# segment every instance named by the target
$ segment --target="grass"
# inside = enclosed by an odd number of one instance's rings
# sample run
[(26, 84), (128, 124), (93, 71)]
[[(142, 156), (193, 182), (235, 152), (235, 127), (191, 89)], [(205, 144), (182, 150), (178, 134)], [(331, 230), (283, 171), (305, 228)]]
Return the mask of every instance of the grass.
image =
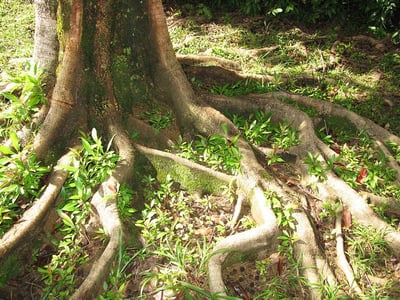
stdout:
[[(400, 106), (396, 97), (400, 92), (399, 87), (400, 70), (399, 66), (400, 56), (398, 52), (391, 50), (384, 54), (372, 47), (352, 40), (338, 39), (338, 32), (334, 29), (310, 33), (284, 21), (280, 22), (273, 19), (256, 19), (250, 23), (243, 22), (232, 18), (223, 17), (212, 23), (198, 21), (200, 18), (193, 17), (185, 19), (169, 29), (176, 52), (182, 54), (209, 55), (233, 60), (241, 66), (243, 72), (263, 75), (267, 74), (276, 77), (275, 85), (270, 85), (268, 89), (273, 90), (278, 88), (328, 101), (337, 103), (365, 116), (395, 133), (400, 132)], [(215, 93), (221, 93), (232, 96), (252, 92), (257, 92), (257, 88), (248, 87), (254, 83), (240, 83), (214, 87), (210, 90)], [(314, 79), (314, 84), (305, 86), (301, 79), (303, 75), (308, 75)], [(248, 50), (253, 48), (266, 49), (255, 53)], [(289, 81), (285, 83), (279, 78), (289, 77)], [(259, 85), (258, 92), (268, 91)]]
[[(207, 261), (217, 237), (225, 235), (228, 222), (227, 218), (219, 220), (220, 225), (213, 228), (208, 226), (215, 223), (215, 214), (218, 209), (218, 203), (213, 203), (213, 198), (191, 196), (182, 191), (176, 189), (176, 184), (169, 178), (164, 183), (158, 183), (152, 176), (146, 176), (143, 183), (146, 202), (145, 207), (135, 224), (141, 229), (141, 234), (145, 241), (145, 246), (139, 260), (143, 264), (142, 271), (141, 295), (138, 299), (147, 299), (149, 291), (159, 291), (180, 293), (184, 290), (194, 297), (201, 291), (205, 292), (205, 277)], [(189, 283), (197, 289), (186, 290), (185, 282)], [(151, 260), (153, 267), (146, 268), (146, 260)], [(198, 213), (205, 210), (207, 214)]]
[(33, 50), (32, 46), (33, 42), (34, 28), (34, 13), (32, 1), (28, 0), (2, 0), (0, 3), (0, 69), (2, 73), (0, 76), (0, 82), (5, 73), (16, 76), (24, 67), (24, 63), (32, 57)]

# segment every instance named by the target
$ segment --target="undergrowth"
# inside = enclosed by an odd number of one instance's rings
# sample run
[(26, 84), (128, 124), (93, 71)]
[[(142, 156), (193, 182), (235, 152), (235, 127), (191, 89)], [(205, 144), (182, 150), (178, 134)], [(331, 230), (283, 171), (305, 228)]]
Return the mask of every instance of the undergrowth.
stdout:
[(77, 280), (81, 280), (77, 274), (77, 272), (82, 265), (88, 262), (90, 255), (91, 242), (85, 234), (84, 227), (88, 222), (91, 211), (90, 199), (98, 185), (109, 176), (119, 158), (110, 148), (111, 144), (106, 147), (104, 147), (100, 137), (97, 136), (97, 131), (93, 129), (90, 136), (82, 135), (81, 140), (83, 148), (71, 150), (75, 154), (72, 166), (59, 166), (69, 172), (69, 176), (62, 189), (61, 196), (62, 200), (57, 209), (59, 220), (55, 227), (57, 234), (51, 238), (53, 245), (56, 250), (51, 259), (50, 263), (38, 269), (41, 275), (44, 286), (43, 291), (43, 299), (68, 299), (77, 287)]

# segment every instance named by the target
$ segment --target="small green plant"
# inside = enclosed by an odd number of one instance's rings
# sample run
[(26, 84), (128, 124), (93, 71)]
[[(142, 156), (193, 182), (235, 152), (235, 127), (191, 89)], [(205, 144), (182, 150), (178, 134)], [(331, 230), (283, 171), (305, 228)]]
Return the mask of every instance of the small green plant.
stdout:
[(241, 300), (241, 298), (234, 297), (232, 296), (218, 295), (212, 294), (204, 289), (198, 286), (185, 282), (178, 282), (176, 286), (174, 286), (174, 290), (175, 290), (179, 291), (177, 295), (177, 299), (178, 298), (184, 297), (181, 299), (194, 300), (198, 300), (207, 299), (216, 300), (220, 299), (229, 300)]
[(108, 279), (103, 285), (104, 294), (100, 295), (98, 299), (104, 300), (119, 299), (124, 299), (126, 295), (126, 291), (125, 290), (129, 281), (133, 275), (132, 268), (135, 259), (138, 259), (143, 253), (143, 249), (131, 249), (125, 248), (122, 241), (120, 241), (119, 245), (118, 253), (112, 269)]
[(321, 295), (323, 295), (323, 299), (326, 300), (331, 300), (344, 299), (342, 300), (349, 299), (345, 296), (339, 294), (341, 294), (341, 289), (344, 288), (340, 285), (331, 284), (325, 280), (326, 281), (321, 282), (317, 287), (320, 291)]
[(275, 149), (287, 149), (297, 144), (298, 144), (297, 134), (295, 130), (291, 128), (287, 122), (282, 122), (275, 126), (271, 121), (272, 114), (267, 114), (261, 111), (256, 111), (247, 118), (236, 115), (231, 116), (233, 122), (237, 128), (243, 132), (244, 137), (251, 143), (255, 145), (270, 146)]
[(58, 249), (56, 254), (54, 254), (49, 264), (38, 269), (42, 276), (42, 280), (45, 285), (43, 290), (44, 294), (44, 299), (57, 297), (59, 299), (66, 299), (70, 297), (75, 287), (75, 273), (80, 265), (86, 263), (88, 259), (88, 255), (82, 245), (85, 241), (84, 235), (81, 231), (84, 225), (88, 220), (91, 210), (89, 201), (93, 193), (93, 189), (106, 178), (114, 167), (119, 158), (114, 152), (110, 150), (111, 143), (106, 147), (104, 147), (100, 137), (97, 136), (97, 131), (93, 129), (90, 136), (83, 135), (81, 138), (82, 148), (77, 150), (73, 150), (74, 156), (74, 162), (72, 166), (63, 166), (70, 174), (61, 192), (62, 201), (57, 210), (60, 220), (57, 226), (57, 230), (62, 236), (61, 240), (53, 239), (54, 246)]
[[(367, 276), (385, 276), (387, 269), (388, 260), (392, 257), (392, 253), (385, 239), (385, 232), (381, 230), (377, 230), (370, 227), (359, 224), (355, 222), (349, 231), (349, 235), (347, 238), (347, 254), (351, 262), (357, 281), (362, 284), (367, 284), (368, 281)], [(370, 299), (380, 299), (385, 296), (385, 289), (375, 286), (372, 289), (368, 288), (365, 289), (375, 296)], [(392, 285), (393, 283), (390, 279), (385, 285)]]
[[(350, 186), (357, 189), (363, 189), (378, 195), (396, 197), (399, 188), (396, 183), (397, 173), (388, 163), (388, 159), (385, 154), (374, 146), (374, 140), (363, 131), (359, 131), (352, 139), (352, 145), (345, 143), (341, 145), (336, 143), (335, 150), (337, 154), (327, 160), (328, 168), (332, 170)], [(391, 146), (388, 143), (387, 145), (396, 158), (396, 145)]]
[(143, 113), (143, 117), (148, 121), (149, 125), (150, 125), (155, 129), (158, 134), (159, 130), (167, 128), (171, 126), (173, 122), (173, 120), (172, 111), (168, 110), (166, 113), (162, 113), (159, 109), (152, 109), (154, 110), (147, 111)]
[(271, 83), (262, 83), (254, 81), (239, 81), (233, 84), (229, 83), (222, 86), (216, 86), (212, 87), (210, 91), (214, 94), (218, 94), (228, 96), (237, 96), (244, 95), (252, 93), (266, 93), (276, 91), (277, 89), (275, 85)]
[(117, 202), (119, 214), (122, 220), (128, 219), (133, 217), (136, 211), (137, 210), (132, 207), (132, 203), (134, 198), (136, 194), (135, 192), (127, 187), (126, 184), (122, 184), (118, 192)]
[[(155, 290), (173, 294), (177, 298), (185, 296), (185, 299), (203, 299), (202, 295), (209, 295), (209, 299), (218, 299), (205, 290), (203, 284), (199, 286), (193, 285), (203, 281), (207, 268), (208, 261), (215, 243), (214, 238), (221, 235), (216, 223), (223, 229), (223, 235), (229, 226), (229, 219), (216, 221), (206, 214), (200, 213), (206, 211), (215, 211), (219, 208), (211, 204), (210, 196), (199, 197), (188, 194), (181, 190), (177, 191), (175, 182), (167, 175), (165, 182), (159, 182), (151, 176), (146, 175), (143, 179), (143, 190), (146, 201), (140, 218), (136, 220), (136, 225), (141, 231), (141, 235), (145, 241), (145, 245), (141, 259), (152, 258), (156, 267), (150, 268), (141, 273), (142, 278), (140, 299), (147, 299), (147, 285), (156, 283), (157, 287), (152, 286), (151, 291)], [(204, 234), (203, 229), (214, 223), (212, 234)], [(233, 296), (225, 299), (235, 299)]]
[[(267, 199), (267, 205), (272, 208), (277, 218), (277, 222), (281, 229), (281, 233), (278, 239), (280, 242), (278, 249), (279, 254), (277, 266), (278, 270), (278, 274), (267, 281), (268, 288), (256, 296), (255, 299), (265, 299), (269, 298), (280, 299), (286, 299), (291, 298), (290, 293), (295, 292), (299, 292), (306, 283), (304, 279), (299, 274), (299, 269), (300, 267), (294, 255), (294, 249), (293, 245), (297, 238), (294, 233), (296, 226), (296, 221), (292, 214), (293, 214), (295, 208), (291, 204), (286, 205), (281, 198), (273, 192), (266, 191), (265, 195)], [(268, 274), (268, 271), (270, 263), (269, 259), (256, 262), (256, 267), (259, 271), (261, 275)], [(285, 281), (291, 282), (289, 290)], [(285, 263), (285, 268), (282, 267)], [(283, 263), (284, 260), (288, 262)]]
[(38, 111), (40, 105), (44, 104), (46, 100), (45, 99), (44, 93), (42, 88), (41, 79), (42, 72), (38, 69), (36, 65), (31, 65), (27, 63), (25, 71), (20, 74), (20, 75), (10, 78), (11, 84), (7, 85), (7, 90), (1, 91), (1, 96), (9, 102), (0, 102), (3, 107), (1, 107), (0, 119), (6, 121), (6, 126), (2, 126), (0, 133), (0, 137), (6, 136), (8, 131), (15, 131), (19, 129), (30, 122), (33, 114)]
[(241, 155), (236, 144), (241, 135), (238, 135), (229, 140), (226, 136), (226, 126), (222, 126), (225, 133), (225, 136), (217, 134), (213, 134), (207, 137), (202, 135), (198, 135), (196, 140), (188, 142), (184, 141), (179, 137), (178, 143), (174, 148), (178, 151), (178, 155), (198, 162), (203, 163), (214, 169), (227, 172), (233, 174), (238, 174), (240, 170), (240, 163)]
[(278, 246), (278, 250), (282, 255), (286, 256), (295, 263), (294, 259), (293, 244), (296, 240), (296, 238), (294, 235), (294, 231), (296, 228), (296, 221), (292, 215), (295, 208), (291, 205), (284, 205), (281, 198), (273, 192), (265, 192), (267, 200), (267, 205), (272, 208), (275, 214), (277, 219), (277, 223), (282, 229), (282, 233), (278, 238), (280, 241), (280, 245)]
[(31, 205), (35, 199), (39, 197), (42, 190), (42, 177), (49, 172), (50, 168), (41, 166), (36, 160), (36, 156), (32, 153), (25, 159), (18, 138), (15, 132), (9, 132), (9, 138), (12, 146), (0, 145), (0, 231), (0, 237), (4, 234), (20, 216)]
[(332, 203), (329, 202), (329, 203), (326, 202), (322, 203), (322, 209), (319, 215), (320, 218), (322, 219), (326, 219), (331, 220), (337, 217), (337, 213), (341, 205), (339, 201), (336, 201)]
[(334, 143), (333, 137), (327, 132), (327, 128), (325, 127), (321, 127), (316, 133), (317, 135), (325, 144), (330, 145)]
[(394, 157), (399, 164), (400, 162), (400, 145), (396, 143), (388, 141), (386, 144), (387, 146), (393, 154)]
[(326, 173), (327, 169), (324, 165), (323, 162), (320, 157), (320, 154), (318, 153), (314, 155), (310, 152), (307, 152), (307, 156), (304, 160), (304, 162), (308, 165), (308, 169), (309, 173), (317, 177), (318, 179), (323, 181), (327, 179)]
[(288, 149), (293, 146), (298, 144), (300, 142), (297, 138), (297, 131), (292, 128), (289, 125), (286, 121), (284, 121), (279, 124), (275, 129), (274, 135), (272, 139), (272, 145), (274, 148), (283, 149)]
[(266, 114), (261, 111), (257, 111), (250, 115), (247, 119), (241, 116), (235, 115), (232, 116), (232, 120), (236, 127), (243, 132), (244, 137), (252, 144), (259, 145), (268, 144), (270, 137), (274, 131), (274, 127), (271, 122), (271, 114)]

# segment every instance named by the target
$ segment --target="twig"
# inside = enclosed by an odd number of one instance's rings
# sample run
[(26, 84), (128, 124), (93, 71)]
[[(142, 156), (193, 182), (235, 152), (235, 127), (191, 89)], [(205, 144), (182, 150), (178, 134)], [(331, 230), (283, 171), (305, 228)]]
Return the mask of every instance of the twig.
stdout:
[(342, 218), (343, 210), (342, 212), (342, 205), (337, 213), (335, 225), (336, 241), (336, 245), (337, 259), (336, 259), (338, 267), (342, 270), (349, 284), (351, 291), (356, 293), (358, 296), (362, 296), (363, 294), (358, 284), (355, 280), (353, 271), (346, 258), (344, 250), (344, 245), (342, 229)]

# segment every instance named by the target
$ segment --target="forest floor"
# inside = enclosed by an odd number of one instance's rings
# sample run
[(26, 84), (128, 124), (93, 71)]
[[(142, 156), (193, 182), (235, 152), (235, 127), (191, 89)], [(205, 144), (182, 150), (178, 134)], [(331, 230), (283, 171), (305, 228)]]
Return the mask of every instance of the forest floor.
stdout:
[[(202, 14), (170, 10), (168, 14), (168, 23), (173, 44), (179, 59), (189, 79), (198, 93), (211, 93), (232, 96), (281, 90), (339, 104), (372, 120), (398, 136), (400, 132), (400, 49), (387, 38), (379, 39), (363, 33), (346, 32), (338, 25), (314, 26), (294, 24), (286, 20), (270, 19), (230, 14), (211, 18)], [(132, 244), (121, 250), (115, 264), (115, 270), (106, 284), (101, 299), (167, 299), (169, 293), (175, 289), (175, 299), (189, 299), (188, 294), (207, 299), (207, 282), (206, 265), (213, 245), (224, 237), (255, 226), (246, 207), (236, 224), (230, 224), (235, 205), (228, 186), (218, 194), (189, 193), (171, 180), (159, 183), (150, 172), (142, 177), (140, 191), (130, 194), (130, 201), (142, 203), (135, 213), (126, 212), (128, 220), (142, 230), (142, 245)], [(282, 251), (273, 256), (255, 261), (237, 257), (224, 271), (224, 278), (231, 295), (243, 299), (303, 299), (307, 296), (295, 265)], [(59, 237), (59, 233), (42, 238), (47, 241), (35, 251), (35, 257), (4, 285), (0, 280), (0, 299), (40, 299), (52, 294), (51, 288), (63, 288), (56, 285), (46, 289), (44, 282), (49, 279), (43, 275), (50, 258), (58, 253), (51, 240)], [(21, 60), (31, 56), (33, 15), (31, 10), (26, 14), (14, 9), (14, 30), (0, 20), (0, 82), (8, 80), (5, 73), (18, 73), (22, 68)], [(376, 288), (370, 299), (394, 299), (399, 296), (400, 267), (398, 258), (389, 257), (366, 279), (365, 285)], [(179, 145), (179, 135), (171, 112), (159, 110), (150, 105), (137, 113), (137, 117), (147, 122), (160, 134), (166, 134)], [(320, 221), (317, 225), (324, 234), (320, 236), (319, 245), (331, 256), (329, 249), (334, 247), (334, 223), (328, 207), (323, 207), (315, 200), (310, 212)], [(273, 163), (269, 166), (296, 184), (298, 176), (287, 163)], [(341, 131), (337, 131), (333, 137), (350, 147), (358, 142), (345, 123)], [(103, 241), (100, 233), (96, 240), (80, 239), (80, 246), (89, 254), (94, 254)], [(204, 62), (192, 60), (191, 55), (205, 56)], [(78, 268), (75, 276), (79, 282), (84, 271)], [(242, 79), (239, 74), (254, 76), (254, 81)], [(0, 16), (5, 16), (6, 8), (0, 3)], [(329, 119), (337, 127), (342, 120)], [(267, 76), (271, 81), (260, 82), (261, 76)], [(205, 74), (202, 70), (205, 64), (209, 68)], [(10, 298), (9, 290), (18, 295)]]

